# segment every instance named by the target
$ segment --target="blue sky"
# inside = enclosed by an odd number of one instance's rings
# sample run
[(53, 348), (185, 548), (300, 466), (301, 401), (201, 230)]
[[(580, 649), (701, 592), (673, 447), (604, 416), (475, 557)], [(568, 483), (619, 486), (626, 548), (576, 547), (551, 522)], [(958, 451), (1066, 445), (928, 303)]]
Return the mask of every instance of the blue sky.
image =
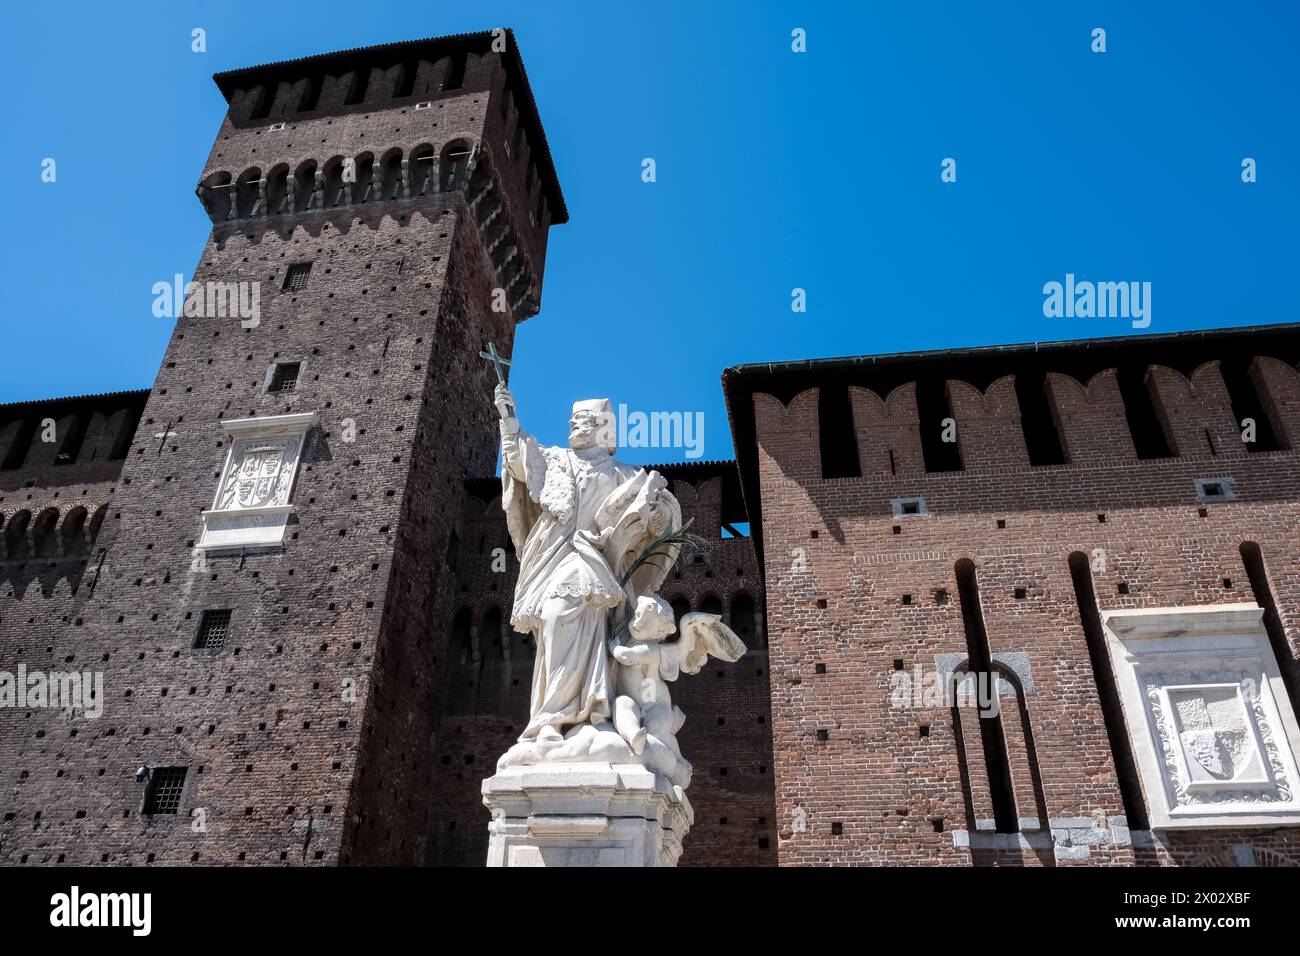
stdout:
[[(704, 412), (706, 458), (732, 454), (719, 380), (725, 366), (746, 362), (1130, 334), (1128, 320), (1044, 318), (1042, 286), (1071, 272), (1081, 279), (1152, 282), (1150, 333), (1296, 320), (1294, 281), (1300, 202), (1297, 174), (1300, 4), (1244, 2), (1058, 3), (689, 3), (622, 4), (521, 2), (317, 3), (171, 2), (18, 4), (8, 10), (1, 67), (10, 129), (1, 155), (8, 210), (0, 304), (5, 346), (0, 402), (150, 386), (172, 326), (151, 314), (152, 283), (192, 271), (210, 226), (192, 192), (225, 107), (210, 75), (221, 70), (375, 43), (506, 26), (516, 30), (572, 216), (552, 232), (541, 314), (520, 327), (512, 381), (525, 427), (559, 442), (571, 400), (605, 394), (633, 409)], [(632, 462), (680, 459), (680, 450), (627, 449)], [(207, 53), (190, 52), (191, 28), (207, 30)], [(41, 159), (57, 159), (58, 182), (41, 183)], [(1258, 161), (1258, 183), (1241, 182), (1242, 158)], [(807, 313), (791, 312), (791, 289), (807, 289)], [(791, 52), (791, 29), (807, 30), (807, 53)], [(941, 161), (957, 160), (957, 182), (940, 182)], [(1106, 29), (1107, 52), (1090, 52), (1093, 28)], [(657, 183), (641, 182), (643, 158), (656, 159)], [(555, 375), (576, 354), (587, 363)]]

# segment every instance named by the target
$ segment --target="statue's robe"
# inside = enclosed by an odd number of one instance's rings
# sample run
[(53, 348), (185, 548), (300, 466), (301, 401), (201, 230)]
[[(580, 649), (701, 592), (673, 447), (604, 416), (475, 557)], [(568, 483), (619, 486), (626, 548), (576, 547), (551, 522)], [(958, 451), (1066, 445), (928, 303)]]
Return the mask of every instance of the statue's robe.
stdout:
[(642, 471), (616, 461), (603, 446), (578, 450), (543, 446), (523, 431), (503, 438), (503, 506), (520, 565), (510, 623), (516, 630), (534, 635), (536, 652), (531, 695), (530, 720), (519, 740), (535, 740), (543, 727), (551, 726), (561, 733), (576, 725), (609, 722), (613, 692), (612, 663), (607, 644), (610, 610), (625, 600), (624, 589), (601, 548), (629, 505), (625, 483)]

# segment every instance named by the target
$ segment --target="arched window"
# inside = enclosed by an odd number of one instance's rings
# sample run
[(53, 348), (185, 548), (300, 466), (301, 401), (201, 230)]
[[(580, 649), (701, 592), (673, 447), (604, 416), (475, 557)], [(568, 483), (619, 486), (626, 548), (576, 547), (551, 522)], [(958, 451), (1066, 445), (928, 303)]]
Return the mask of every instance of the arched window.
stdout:
[(323, 207), (330, 208), (346, 204), (350, 198), (349, 183), (344, 182), (344, 162), (342, 156), (334, 156), (325, 162), (323, 169), (325, 174), (325, 190)]
[[(979, 829), (979, 823), (991, 814), (998, 832), (1011, 833), (1019, 831), (1011, 767), (1000, 714), (960, 706), (954, 699), (952, 711), (960, 748), (979, 746), (983, 752), (983, 761), (988, 780), (977, 781), (968, 776), (966, 780), (968, 799), (975, 798), (975, 820), (970, 821), (972, 829)], [(970, 559), (960, 559), (955, 566), (962, 618), (968, 649), (968, 658), (962, 669), (969, 671), (971, 680), (984, 683), (987, 698), (999, 688), (999, 676), (993, 665), (985, 627), (975, 565)], [(967, 763), (963, 752), (958, 756), (964, 768)]]
[(90, 520), (88, 537), (90, 545), (93, 546), (98, 537), (103, 522), (106, 516), (108, 505), (101, 505), (95, 512)]
[(223, 222), (230, 218), (231, 204), (233, 197), (232, 178), (230, 173), (222, 171), (211, 174), (199, 186), (198, 193), (213, 223)]
[(471, 154), (471, 148), (468, 142), (462, 139), (456, 139), (444, 146), (440, 160), (440, 191), (444, 192), (458, 190), (464, 187), (469, 158)]
[(86, 550), (85, 527), (88, 515), (85, 507), (76, 507), (63, 520), (60, 530), (60, 536), (62, 543), (62, 550), (65, 555), (74, 555), (83, 554)]
[(56, 532), (59, 516), (58, 510), (54, 508), (47, 508), (38, 515), (32, 526), (32, 539), (35, 558), (49, 558), (58, 556), (58, 537)]
[(15, 514), (9, 521), (4, 530), (6, 550), (9, 560), (24, 560), (30, 557), (30, 551), (27, 533), (31, 518), (30, 511), (23, 510)]
[(276, 166), (268, 173), (266, 190), (267, 202), (267, 214), (272, 215), (288, 211), (286, 205), (289, 195), (288, 185), (289, 175), (289, 165), (281, 163)]
[(381, 163), (382, 177), (381, 194), (379, 198), (383, 199), (401, 197), (402, 150), (398, 149), (391, 149), (384, 154)]
[(366, 151), (356, 156), (354, 165), (355, 175), (355, 180), (352, 186), (352, 203), (359, 203), (377, 198), (373, 193), (378, 187), (378, 183), (374, 181), (375, 159), (373, 153)]
[(411, 196), (421, 196), (434, 193), (436, 184), (434, 178), (436, 167), (434, 146), (425, 142), (412, 149), (410, 163), (411, 187)]
[(723, 613), (723, 604), (720, 598), (715, 595), (711, 594), (701, 599), (699, 606), (699, 610), (704, 612), (721, 616)]
[(462, 664), (470, 659), (472, 651), (472, 612), (470, 608), (462, 607), (454, 614), (449, 643), (449, 652), (457, 654)]
[(300, 164), (294, 174), (294, 211), (300, 212), (305, 210), (312, 199), (315, 187), (316, 164), (314, 160), (307, 160)]
[(261, 205), (261, 191), (262, 185), (260, 168), (254, 167), (243, 172), (237, 181), (235, 189), (237, 206), (236, 215), (241, 218), (259, 214), (264, 211)]

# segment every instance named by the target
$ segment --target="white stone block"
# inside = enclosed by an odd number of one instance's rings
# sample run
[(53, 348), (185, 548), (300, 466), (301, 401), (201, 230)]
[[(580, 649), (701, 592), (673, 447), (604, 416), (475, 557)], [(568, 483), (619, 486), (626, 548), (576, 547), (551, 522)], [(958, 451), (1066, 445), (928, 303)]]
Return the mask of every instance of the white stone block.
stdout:
[(488, 866), (539, 866), (638, 867), (675, 865), (682, 851), (682, 843), (693, 821), (693, 812), (683, 792), (644, 767), (636, 764), (576, 763), (508, 767), (482, 783), (483, 801), (491, 812)]
[(1252, 603), (1103, 612), (1107, 643), (1152, 829), (1300, 825), (1300, 776), (1297, 772), (1300, 734), (1261, 616), (1263, 610)]

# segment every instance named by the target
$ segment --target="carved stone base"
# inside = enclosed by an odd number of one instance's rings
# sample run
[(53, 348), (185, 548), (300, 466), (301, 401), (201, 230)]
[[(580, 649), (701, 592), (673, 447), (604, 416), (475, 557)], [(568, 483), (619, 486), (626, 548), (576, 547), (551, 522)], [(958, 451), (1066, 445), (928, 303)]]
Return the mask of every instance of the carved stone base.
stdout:
[(510, 767), (483, 781), (482, 796), (492, 815), (487, 865), (491, 867), (536, 866), (635, 867), (675, 866), (682, 851), (683, 840), (693, 821), (693, 812), (684, 792), (641, 766), (632, 764), (576, 763)]

